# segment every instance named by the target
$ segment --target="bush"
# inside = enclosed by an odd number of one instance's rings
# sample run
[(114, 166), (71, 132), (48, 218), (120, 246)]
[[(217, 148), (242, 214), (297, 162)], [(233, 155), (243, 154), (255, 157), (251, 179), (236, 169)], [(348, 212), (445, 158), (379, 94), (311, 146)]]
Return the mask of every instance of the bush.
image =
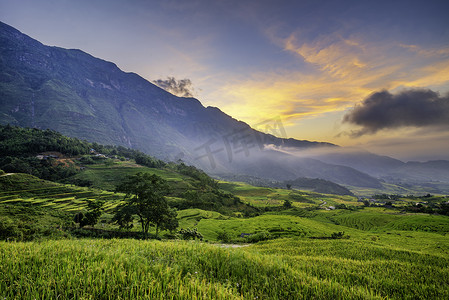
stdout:
[(0, 216), (0, 239), (3, 240), (11, 239), (16, 240), (22, 240), (23, 238), (23, 233), (18, 227), (15, 222), (8, 217), (4, 216)]
[(93, 160), (91, 155), (86, 155), (79, 158), (79, 161), (84, 164), (93, 164), (95, 163), (94, 160)]
[(293, 206), (291, 201), (289, 200), (284, 200), (283, 207), (283, 208), (288, 209), (292, 208)]
[(87, 200), (87, 211), (86, 213), (80, 212), (76, 214), (73, 221), (76, 223), (79, 223), (80, 227), (81, 228), (87, 225), (94, 226), (98, 221), (104, 209), (103, 207), (106, 201), (102, 200)]
[(335, 232), (331, 234), (331, 239), (349, 239), (349, 237), (347, 234), (346, 236), (344, 232)]
[(344, 204), (340, 204), (336, 206), (336, 209), (348, 209), (348, 207)]
[(0, 176), (5, 174), (5, 172), (4, 171), (0, 169)]
[(273, 236), (269, 233), (264, 231), (262, 232), (256, 233), (251, 235), (246, 238), (247, 242), (252, 243), (256, 243), (260, 241), (263, 241), (268, 240), (273, 238)]
[(218, 233), (217, 238), (218, 240), (223, 242), (224, 243), (229, 243), (231, 241), (231, 237), (230, 234), (225, 231), (223, 231)]
[(186, 229), (181, 229), (179, 232), (179, 233), (182, 237), (184, 240), (188, 240), (192, 239), (194, 240), (197, 238), (201, 240), (203, 239), (203, 235), (199, 232), (198, 233), (197, 228), (193, 228), (193, 229), (188, 228)]

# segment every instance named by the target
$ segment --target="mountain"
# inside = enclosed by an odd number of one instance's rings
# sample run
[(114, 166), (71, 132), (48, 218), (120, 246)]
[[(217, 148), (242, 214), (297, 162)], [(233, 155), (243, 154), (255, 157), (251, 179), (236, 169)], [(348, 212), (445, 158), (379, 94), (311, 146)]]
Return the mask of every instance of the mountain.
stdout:
[(382, 176), (386, 180), (399, 182), (418, 183), (425, 182), (430, 183), (445, 182), (449, 182), (449, 161), (441, 160), (436, 161), (420, 162), (408, 162), (398, 167), (391, 170)]
[(397, 159), (386, 156), (377, 155), (361, 149), (340, 148), (329, 151), (331, 149), (322, 149), (319, 151), (313, 151), (308, 154), (308, 157), (316, 159), (326, 163), (347, 166), (376, 177), (381, 177), (387, 173), (403, 166), (405, 163)]
[(315, 192), (320, 193), (328, 194), (347, 195), (354, 195), (351, 191), (346, 188), (342, 186), (326, 180), (320, 179), (298, 178), (292, 181), (286, 181), (285, 184), (289, 184), (292, 188), (306, 189), (310, 189)]
[[(239, 122), (223, 113), (218, 108), (210, 107), (205, 108), (197, 99), (176, 97), (144, 79), (136, 74), (122, 72), (115, 64), (96, 58), (79, 50), (69, 50), (56, 47), (48, 47), (1, 22), (0, 27), (1, 55), (0, 59), (1, 73), (0, 77), (1, 87), (1, 123), (40, 128), (50, 128), (67, 135), (79, 137), (105, 144), (117, 144), (145, 150), (169, 158), (185, 150), (183, 146), (200, 135), (210, 138), (215, 134), (224, 135), (230, 132), (251, 130), (247, 124)], [(260, 135), (265, 141), (268, 137), (273, 144), (293, 143), (302, 146), (331, 145), (324, 143), (280, 139), (267, 135)]]
[(413, 187), (421, 187), (429, 192), (436, 193), (449, 193), (449, 161), (444, 160), (440, 160), (424, 162), (405, 162), (386, 156), (381, 156), (359, 149), (349, 149), (339, 148), (337, 149), (323, 149), (308, 151), (308, 157), (330, 164), (347, 166), (374, 177), (384, 182), (391, 183), (408, 188)]
[[(113, 63), (96, 58), (80, 50), (46, 46), (10, 26), (0, 22), (0, 124), (7, 124), (44, 129), (50, 128), (65, 135), (103, 144), (119, 145), (137, 149), (167, 161), (180, 159), (203, 169), (210, 174), (239, 174), (274, 180), (293, 180), (299, 177), (319, 178), (350, 186), (380, 188), (382, 184), (379, 178), (386, 173), (383, 166), (391, 166), (391, 158), (374, 155), (366, 168), (359, 168), (362, 164), (353, 164), (353, 159), (325, 159), (321, 157), (301, 157), (292, 152), (314, 149), (342, 149), (332, 144), (287, 138), (281, 121), (276, 118), (260, 123), (253, 129), (247, 124), (231, 117), (215, 107), (204, 107), (198, 99), (174, 96), (136, 74), (123, 72)], [(382, 166), (380, 170), (372, 172), (377, 166)], [(284, 149), (295, 150), (290, 152)]]

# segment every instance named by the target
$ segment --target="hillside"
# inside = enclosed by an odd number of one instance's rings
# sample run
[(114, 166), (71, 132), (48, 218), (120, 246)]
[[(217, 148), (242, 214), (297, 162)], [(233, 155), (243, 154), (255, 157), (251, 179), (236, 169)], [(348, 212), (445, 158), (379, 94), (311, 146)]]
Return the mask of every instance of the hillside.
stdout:
[(353, 193), (348, 189), (340, 185), (321, 179), (297, 178), (296, 180), (290, 181), (286, 181), (285, 184), (287, 184), (294, 188), (303, 189), (310, 189), (315, 192), (320, 193), (328, 194), (345, 195), (353, 195)]
[(197, 99), (176, 97), (135, 74), (122, 72), (115, 64), (94, 57), (79, 50), (71, 50), (46, 46), (1, 22), (0, 30), (2, 75), (1, 80), (1, 123), (25, 127), (50, 128), (72, 137), (77, 137), (104, 144), (113, 144), (136, 148), (158, 156), (179, 154), (191, 139), (207, 140), (217, 134), (224, 135), (232, 132), (249, 130), (250, 134), (258, 134), (263, 143), (270, 143), (276, 145), (284, 144), (300, 147), (331, 145), (326, 143), (319, 143), (289, 139), (281, 139), (252, 130), (247, 124), (237, 121), (214, 107), (204, 107)]
[[(239, 182), (215, 181), (198, 169), (184, 164), (163, 163), (138, 151), (124, 148), (94, 145), (109, 156), (91, 153), (92, 144), (63, 136), (55, 132), (5, 126), (1, 129), (13, 138), (4, 140), (18, 152), (8, 151), (9, 158), (34, 158), (36, 144), (48, 152), (62, 154), (55, 161), (71, 159), (77, 174), (59, 179), (59, 183), (41, 179), (29, 174), (0, 172), (0, 296), (9, 299), (42, 297), (66, 299), (103, 297), (129, 299), (143, 298), (164, 299), (170, 294), (175, 299), (289, 299), (300, 297), (322, 299), (364, 299), (407, 298), (446, 299), (449, 293), (443, 287), (448, 284), (449, 208), (447, 197), (427, 195), (422, 197), (391, 195), (372, 195), (379, 200), (362, 202), (351, 195), (332, 195), (294, 189), (290, 190), (271, 187), (258, 187)], [(143, 239), (136, 219), (131, 229), (120, 229), (113, 221), (115, 210), (122, 203), (124, 195), (113, 191), (125, 177), (139, 172), (155, 174), (167, 180), (170, 187), (169, 204), (177, 209), (178, 230), (161, 232), (160, 241)], [(104, 209), (96, 225), (81, 228), (73, 222), (78, 212), (85, 212), (90, 201), (104, 201)], [(195, 228), (202, 236), (202, 241), (188, 241), (179, 229)], [(126, 153), (150, 167), (119, 156)], [(90, 154), (75, 153), (74, 149), (85, 147)], [(57, 149), (64, 152), (49, 151), (58, 145), (65, 145)], [(149, 237), (155, 237), (153, 227)], [(39, 171), (38, 164), (32, 170)]]
[[(391, 184), (396, 185), (403, 190), (411, 189), (416, 191), (420, 190), (422, 194), (433, 193), (445, 194), (449, 193), (449, 161), (444, 160), (421, 162), (405, 162), (385, 156), (381, 156), (359, 149), (345, 149), (341, 148), (335, 151), (328, 149), (310, 152), (310, 158), (318, 160), (330, 164), (347, 166), (374, 177), (378, 179), (383, 183)], [(345, 184), (348, 186), (362, 186), (359, 184)], [(387, 186), (383, 184), (383, 188), (377, 189), (381, 190), (386, 188)]]
[(20, 1), (0, 0), (0, 300), (449, 300), (449, 17), (449, 0), (417, 1), (292, 0), (286, 1), (122, 0), (80, 1), (34, 0)]
[[(361, 299), (410, 298), (447, 299), (448, 271), (447, 267), (449, 220), (447, 216), (409, 213), (404, 214), (397, 210), (380, 206), (330, 210), (320, 209), (317, 204), (356, 205), (355, 198), (347, 196), (333, 197), (305, 192), (295, 191), (293, 209), (275, 209), (283, 200), (273, 201), (274, 196), (284, 200), (292, 191), (260, 188), (234, 183), (220, 183), (221, 187), (243, 196), (264, 208), (265, 214), (256, 217), (226, 216), (216, 212), (197, 209), (185, 209), (177, 212), (181, 228), (196, 227), (203, 234), (205, 242), (181, 241), (179, 236), (166, 233), (163, 241), (107, 238), (133, 235), (115, 230), (109, 222), (113, 208), (121, 202), (122, 195), (90, 188), (82, 188), (49, 182), (24, 174), (0, 176), (0, 214), (1, 239), (18, 240), (40, 240), (25, 243), (0, 241), (0, 296), (12, 299), (43, 297), (66, 299), (77, 297), (120, 297), (124, 299), (148, 298), (161, 299), (173, 294), (174, 299), (293, 299), (300, 295), (306, 299)], [(85, 207), (86, 199), (103, 199), (108, 203), (96, 230), (66, 231), (75, 213)], [(101, 239), (73, 239), (80, 234), (100, 237)], [(242, 238), (241, 233), (250, 234)]]
[[(10, 173), (26, 173), (45, 179), (70, 184), (114, 192), (116, 188), (127, 176), (134, 175), (140, 172), (148, 172), (159, 176), (168, 182), (170, 191), (169, 193), (171, 205), (179, 209), (190, 208), (213, 209), (225, 214), (230, 214), (235, 212), (251, 214), (256, 213), (256, 209), (245, 204), (231, 194), (218, 189), (217, 182), (201, 170), (183, 163), (165, 163), (139, 151), (122, 147), (100, 145), (95, 143), (90, 143), (74, 138), (69, 138), (50, 130), (28, 129), (9, 126), (0, 126), (0, 169)], [(10, 187), (4, 186), (4, 190), (16, 189), (16, 184), (12, 182)], [(195, 198), (191, 199), (192, 195), (188, 193), (195, 193)]]
[(133, 159), (146, 166), (162, 168), (167, 164), (139, 151), (123, 147), (107, 146), (100, 145), (96, 143), (91, 143), (74, 138), (70, 138), (51, 130), (43, 130), (17, 127), (8, 125), (4, 126), (0, 125), (0, 168), (8, 172), (23, 173), (31, 174), (41, 178), (56, 181), (72, 176), (78, 173), (83, 169), (75, 163), (92, 164), (96, 162), (100, 162), (105, 160), (109, 157), (123, 160), (126, 158)]
[(216, 177), (223, 180), (234, 182), (245, 182), (251, 185), (259, 187), (284, 188), (289, 188), (287, 187), (303, 190), (309, 190), (314, 192), (326, 194), (345, 195), (354, 195), (351, 191), (345, 187), (323, 179), (299, 178), (293, 181), (289, 180), (285, 181), (279, 181), (264, 179), (258, 177), (245, 175), (231, 175), (221, 174)]

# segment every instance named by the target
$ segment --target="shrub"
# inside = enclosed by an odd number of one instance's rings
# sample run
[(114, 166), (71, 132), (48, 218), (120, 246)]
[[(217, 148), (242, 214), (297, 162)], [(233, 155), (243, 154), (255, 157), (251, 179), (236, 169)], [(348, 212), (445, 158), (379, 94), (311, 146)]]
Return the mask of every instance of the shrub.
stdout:
[(344, 232), (335, 232), (331, 234), (331, 239), (349, 239), (349, 237), (347, 234), (346, 236)]
[(198, 231), (197, 232), (197, 228), (193, 228), (193, 229), (188, 228), (186, 229), (181, 229), (179, 232), (179, 233), (182, 237), (184, 240), (188, 240), (192, 239), (194, 240), (197, 238), (201, 240), (203, 239), (203, 235)]
[(18, 227), (15, 222), (8, 217), (4, 216), (0, 216), (0, 239), (3, 240), (11, 239), (18, 240), (22, 240), (23, 238), (23, 233)]
[(247, 241), (251, 243), (256, 243), (260, 241), (263, 241), (268, 240), (273, 238), (273, 237), (270, 233), (263, 231), (251, 235), (246, 238)]
[(223, 231), (218, 233), (217, 238), (218, 240), (223, 242), (225, 243), (229, 243), (231, 241), (231, 237), (229, 233), (225, 231)]
[(288, 209), (292, 208), (293, 206), (291, 201), (289, 200), (284, 200), (283, 207), (283, 208)]

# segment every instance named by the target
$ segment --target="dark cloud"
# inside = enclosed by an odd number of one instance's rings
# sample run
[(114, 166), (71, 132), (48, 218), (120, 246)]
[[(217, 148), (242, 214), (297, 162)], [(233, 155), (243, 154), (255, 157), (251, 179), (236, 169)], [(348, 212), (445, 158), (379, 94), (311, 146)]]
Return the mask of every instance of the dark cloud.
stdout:
[(372, 134), (383, 129), (391, 129), (409, 126), (420, 127), (449, 125), (449, 95), (442, 97), (436, 92), (426, 89), (412, 89), (393, 94), (387, 91), (376, 92), (367, 98), (359, 105), (355, 106), (353, 110), (347, 113), (342, 121), (362, 126), (362, 129), (351, 133), (352, 136), (360, 136), (366, 134)]
[(177, 96), (184, 97), (193, 97), (193, 88), (192, 83), (190, 79), (184, 79), (178, 80), (173, 77), (167, 77), (167, 80), (159, 79), (152, 82), (156, 84), (156, 85)]

